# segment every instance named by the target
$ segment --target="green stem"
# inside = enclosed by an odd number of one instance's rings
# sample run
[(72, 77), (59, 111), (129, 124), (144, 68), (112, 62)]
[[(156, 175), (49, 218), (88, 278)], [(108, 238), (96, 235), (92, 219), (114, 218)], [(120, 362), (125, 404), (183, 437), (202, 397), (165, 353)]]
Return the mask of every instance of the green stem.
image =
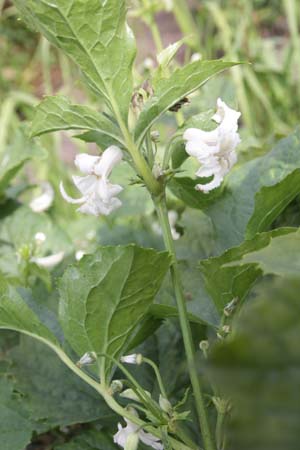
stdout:
[(226, 413), (220, 412), (219, 411), (217, 415), (216, 430), (216, 438), (217, 446), (218, 450), (223, 450), (224, 448), (224, 422), (226, 417)]
[(173, 261), (171, 267), (171, 276), (176, 298), (180, 322), (183, 338), (187, 360), (189, 372), (197, 410), (205, 450), (215, 450), (215, 445), (209, 425), (203, 392), (195, 363), (195, 353), (185, 300), (178, 266), (174, 244), (169, 223), (165, 197), (156, 198), (155, 204), (159, 220), (163, 233), (166, 248), (172, 256)]
[(152, 172), (144, 157), (140, 151), (138, 147), (134, 141), (128, 129), (127, 125), (122, 117), (117, 103), (114, 98), (112, 91), (110, 91), (110, 102), (114, 113), (119, 125), (124, 138), (126, 146), (132, 158), (138, 173), (142, 178), (144, 180), (145, 184), (152, 195), (156, 196), (160, 194), (162, 189), (161, 184), (157, 181)]
[(167, 399), (167, 396), (165, 388), (159, 371), (158, 368), (154, 362), (147, 358), (143, 357), (143, 361), (152, 367), (155, 373), (158, 383), (160, 390), (164, 398)]

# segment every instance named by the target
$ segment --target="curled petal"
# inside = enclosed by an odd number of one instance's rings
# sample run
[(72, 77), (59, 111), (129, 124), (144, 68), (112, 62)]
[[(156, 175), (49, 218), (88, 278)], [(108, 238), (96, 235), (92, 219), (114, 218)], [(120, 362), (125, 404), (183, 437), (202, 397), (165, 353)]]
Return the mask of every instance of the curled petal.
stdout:
[(218, 97), (217, 104), (217, 111), (215, 115), (213, 116), (213, 120), (218, 123), (221, 124), (222, 122), (223, 127), (229, 128), (235, 131), (237, 131), (238, 125), (238, 120), (241, 115), (241, 113), (231, 108), (224, 102), (219, 98)]
[(215, 189), (220, 186), (223, 180), (223, 176), (220, 174), (216, 174), (211, 182), (210, 182), (206, 184), (197, 184), (195, 187), (195, 189), (201, 191), (205, 193), (207, 193), (214, 189)]
[(115, 147), (114, 145), (109, 147), (105, 150), (100, 158), (99, 162), (95, 165), (94, 172), (96, 175), (101, 176), (104, 178), (110, 177), (109, 176), (113, 168), (118, 164), (119, 164), (122, 159), (123, 155), (122, 151), (116, 146)]
[(35, 212), (41, 212), (45, 211), (50, 208), (53, 202), (54, 198), (54, 190), (50, 183), (46, 182), (41, 184), (42, 189), (43, 193), (39, 196), (35, 198), (31, 201), (29, 205), (31, 209)]
[(82, 197), (78, 199), (75, 199), (71, 197), (67, 194), (65, 190), (62, 181), (59, 186), (62, 197), (69, 203), (76, 204), (80, 204), (85, 202), (86, 201), (86, 197)]
[(218, 130), (217, 128), (211, 131), (205, 131), (200, 129), (194, 128), (188, 128), (183, 135), (184, 140), (194, 140), (196, 141), (201, 140), (205, 141), (208, 145), (211, 143), (213, 144), (217, 142), (218, 138)]
[(219, 152), (220, 147), (218, 142), (215, 143), (215, 145), (208, 145), (203, 141), (202, 140), (197, 142), (193, 140), (187, 142), (186, 147), (186, 152), (191, 156), (193, 156), (199, 159), (204, 158), (208, 156)]
[(83, 173), (88, 175), (93, 173), (95, 165), (99, 162), (101, 158), (99, 156), (95, 156), (84, 153), (77, 155), (74, 162), (77, 168)]
[(36, 264), (40, 267), (47, 268), (52, 268), (58, 264), (63, 260), (64, 256), (64, 252), (59, 252), (59, 253), (51, 255), (44, 257), (35, 257), (31, 258), (31, 262), (35, 263)]

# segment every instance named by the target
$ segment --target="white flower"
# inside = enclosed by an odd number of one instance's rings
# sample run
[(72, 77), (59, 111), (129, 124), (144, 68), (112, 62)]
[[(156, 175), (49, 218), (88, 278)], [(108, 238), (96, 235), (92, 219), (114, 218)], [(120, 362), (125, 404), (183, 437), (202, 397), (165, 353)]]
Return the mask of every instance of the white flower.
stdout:
[(124, 189), (119, 185), (115, 185), (110, 183), (108, 178), (111, 174), (112, 170), (121, 160), (123, 155), (121, 150), (115, 146), (110, 146), (105, 150), (101, 156), (94, 156), (86, 154), (80, 154), (75, 159), (75, 164), (78, 168), (86, 176), (73, 176), (73, 182), (82, 195), (80, 199), (74, 199), (66, 193), (62, 183), (60, 185), (60, 190), (64, 199), (70, 203), (82, 205), (77, 210), (83, 213), (97, 216), (102, 215), (108, 215), (122, 205), (121, 201), (116, 196)]
[(194, 53), (191, 55), (190, 62), (194, 62), (199, 61), (203, 58), (202, 57), (201, 53), (195, 52), (197, 53)]
[(241, 113), (230, 108), (219, 98), (217, 101), (217, 112), (212, 118), (220, 125), (212, 131), (205, 131), (195, 128), (190, 128), (185, 131), (183, 137), (186, 141), (186, 152), (191, 156), (195, 157), (201, 164), (201, 168), (195, 173), (199, 177), (213, 177), (212, 181), (206, 184), (198, 184), (195, 188), (206, 193), (220, 186), (225, 176), (237, 161), (237, 156), (235, 150), (236, 146), (240, 143), (240, 138), (238, 132), (238, 120)]
[[(137, 435), (139, 439), (145, 444), (157, 450), (163, 450), (164, 448), (162, 444), (159, 439), (150, 433), (147, 433), (129, 420), (125, 418), (124, 419), (127, 425), (123, 428), (119, 422), (118, 427), (118, 432), (114, 436), (114, 443), (115, 443), (124, 448), (125, 448), (127, 442), (129, 437), (133, 434), (133, 435)], [(135, 415), (137, 415), (135, 410), (131, 409), (130, 412)]]
[(95, 363), (97, 356), (95, 352), (88, 352), (84, 354), (76, 364), (79, 368), (80, 368), (85, 365), (89, 365)]
[(29, 205), (31, 209), (35, 212), (42, 212), (48, 209), (52, 204), (54, 200), (54, 192), (53, 188), (50, 183), (46, 182), (42, 182), (44, 183), (41, 183), (42, 194), (31, 201)]
[(62, 261), (64, 257), (64, 252), (60, 252), (55, 254), (54, 254), (44, 257), (33, 257), (29, 260), (39, 266), (39, 267), (51, 269)]
[(86, 253), (82, 250), (78, 250), (77, 252), (76, 250), (75, 259), (78, 261), (80, 261)]
[(142, 355), (140, 354), (129, 354), (131, 355), (122, 356), (120, 359), (120, 360), (122, 363), (133, 364), (140, 365), (142, 362)]
[(42, 232), (37, 232), (34, 237), (36, 244), (39, 246), (46, 241), (46, 235)]

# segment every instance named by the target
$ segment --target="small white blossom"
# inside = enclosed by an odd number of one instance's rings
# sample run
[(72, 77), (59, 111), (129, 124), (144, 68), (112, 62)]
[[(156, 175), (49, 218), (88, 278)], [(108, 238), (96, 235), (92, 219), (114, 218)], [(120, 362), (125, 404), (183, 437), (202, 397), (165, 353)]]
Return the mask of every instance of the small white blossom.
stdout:
[(142, 355), (140, 354), (129, 354), (131, 355), (122, 356), (120, 359), (120, 360), (122, 363), (133, 364), (140, 365), (142, 362)]
[[(118, 432), (114, 436), (114, 443), (115, 443), (124, 448), (126, 445), (131, 435), (137, 435), (139, 440), (145, 444), (157, 450), (163, 450), (164, 448), (162, 444), (159, 439), (150, 433), (146, 433), (144, 430), (140, 429), (138, 425), (135, 424), (128, 419), (124, 418), (127, 425), (124, 428), (119, 422), (118, 427)], [(137, 415), (136, 410), (130, 409), (131, 414)]]
[(83, 366), (88, 365), (95, 363), (97, 356), (95, 352), (88, 352), (84, 354), (77, 363), (76, 365), (80, 368)]
[(203, 58), (202, 57), (201, 53), (195, 52), (197, 53), (193, 53), (191, 56), (191, 57), (190, 61), (193, 62), (199, 61)]
[(62, 183), (60, 185), (60, 190), (63, 197), (67, 202), (75, 204), (82, 204), (78, 210), (79, 212), (96, 216), (103, 215), (108, 215), (122, 205), (121, 201), (116, 196), (124, 189), (119, 185), (114, 185), (109, 182), (109, 177), (113, 169), (122, 159), (123, 153), (117, 146), (110, 146), (105, 150), (101, 156), (94, 156), (86, 154), (77, 155), (75, 159), (75, 164), (78, 168), (86, 176), (73, 176), (73, 182), (82, 195), (80, 199), (74, 199), (66, 193)]
[(75, 259), (78, 261), (80, 261), (86, 253), (83, 251), (82, 250), (78, 250), (77, 252), (76, 250)]
[(205, 131), (195, 128), (190, 128), (185, 131), (183, 137), (186, 141), (186, 152), (197, 159), (201, 165), (200, 169), (196, 172), (196, 176), (201, 177), (213, 177), (212, 181), (206, 184), (198, 184), (195, 188), (206, 193), (220, 186), (225, 176), (237, 161), (237, 156), (235, 149), (240, 142), (240, 138), (238, 132), (238, 120), (241, 113), (230, 108), (219, 98), (217, 101), (217, 112), (212, 118), (220, 125), (212, 131)]
[(152, 70), (155, 66), (154, 60), (150, 57), (146, 57), (144, 61), (143, 60), (143, 65), (146, 70)]
[(60, 252), (55, 254), (54, 254), (44, 257), (33, 257), (29, 260), (39, 266), (39, 267), (51, 269), (62, 261), (64, 257), (64, 252)]
[(29, 205), (31, 209), (35, 212), (41, 212), (45, 211), (50, 208), (54, 200), (54, 190), (50, 183), (48, 182), (45, 182), (41, 183), (42, 194), (31, 201)]
[(37, 232), (34, 237), (35, 241), (38, 246), (45, 242), (46, 238), (46, 235), (42, 232)]

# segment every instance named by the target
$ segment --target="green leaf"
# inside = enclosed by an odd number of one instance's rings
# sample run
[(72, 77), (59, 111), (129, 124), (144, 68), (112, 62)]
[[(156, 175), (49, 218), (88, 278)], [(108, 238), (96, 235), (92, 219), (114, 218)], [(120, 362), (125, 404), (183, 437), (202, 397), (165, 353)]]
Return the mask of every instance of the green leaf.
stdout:
[[(115, 358), (119, 357), (128, 345), (128, 340), (139, 323), (145, 316), (159, 288), (171, 261), (167, 253), (159, 253), (150, 249), (145, 249), (130, 245), (131, 246), (106, 247), (100, 248), (92, 255), (86, 256), (77, 264), (67, 269), (60, 283), (60, 320), (66, 337), (70, 344), (79, 356), (89, 351), (93, 351), (99, 354), (105, 353)], [(100, 358), (99, 365), (108, 371), (112, 365), (109, 361), (104, 362)]]
[(0, 384), (0, 424), (1, 446), (1, 450), (23, 450), (30, 443), (32, 432), (32, 424), (30, 420), (22, 415), (22, 411), (20, 411), (19, 406), (20, 402), (13, 400), (13, 382), (1, 377)]
[(115, 108), (112, 102), (116, 104), (124, 120), (126, 121), (133, 88), (132, 77), (132, 66), (136, 51), (134, 38), (131, 31), (126, 22), (126, 0), (50, 0), (15, 0), (16, 6), (34, 23), (36, 27), (47, 39), (66, 53), (81, 69), (90, 87), (107, 102), (111, 109)]
[(76, 436), (68, 443), (54, 447), (54, 450), (113, 450), (117, 450), (121, 448), (113, 443), (112, 435), (110, 437), (106, 432), (102, 431), (94, 430), (90, 430), (84, 432), (77, 436)]
[(62, 130), (86, 130), (94, 132), (97, 136), (98, 141), (104, 139), (111, 142), (116, 140), (122, 143), (118, 127), (104, 115), (97, 112), (86, 106), (72, 104), (68, 98), (61, 96), (54, 96), (52, 97), (47, 97), (40, 103), (36, 109), (36, 113), (32, 125), (32, 136), (38, 136), (47, 133)]
[(257, 297), (246, 306), (236, 322), (232, 336), (215, 346), (209, 359), (210, 375), (222, 396), (229, 398), (232, 405), (231, 411), (226, 432), (226, 444), (230, 450), (298, 450), (300, 435), (299, 429), (300, 413), (300, 381), (299, 372), (300, 360), (298, 346), (300, 335), (299, 317), (300, 313), (299, 290), (300, 286), (299, 281), (295, 282), (278, 279), (258, 290)]
[(200, 183), (203, 183), (204, 178), (199, 178), (195, 180), (187, 177), (175, 177), (168, 182), (168, 186), (172, 193), (178, 198), (187, 206), (197, 209), (203, 209), (212, 203), (216, 199), (221, 195), (222, 189), (220, 188), (214, 190), (206, 194), (195, 189), (195, 186)]
[[(267, 246), (247, 254), (242, 257), (239, 263), (240, 265), (249, 264), (255, 264), (255, 267), (259, 268), (265, 274), (273, 274), (296, 279), (299, 279), (300, 261), (300, 229), (296, 232), (281, 236), (273, 237)], [(230, 265), (236, 265), (235, 260)]]
[(0, 192), (3, 192), (8, 186), (10, 182), (16, 175), (26, 162), (32, 159), (44, 159), (47, 155), (46, 151), (35, 144), (32, 140), (28, 139), (22, 131), (18, 130), (15, 134), (14, 138), (3, 154), (0, 161)]
[(28, 298), (23, 291), (18, 291), (15, 287), (11, 286), (2, 278), (0, 278), (0, 328), (14, 330), (34, 337), (42, 341), (54, 349), (60, 346), (58, 341), (54, 334), (44, 325), (40, 322), (39, 318), (27, 304)]
[[(178, 310), (175, 306), (160, 304), (154, 304), (150, 306), (150, 307), (146, 316), (142, 322), (136, 334), (132, 340), (127, 348), (127, 353), (135, 348), (144, 342), (148, 338), (154, 334), (158, 328), (162, 325), (164, 320), (172, 318), (179, 318)], [(188, 318), (191, 323), (202, 327), (205, 325), (209, 324), (203, 320), (195, 315), (188, 312)]]
[(26, 336), (22, 336), (20, 346), (12, 350), (8, 355), (11, 360), (8, 374), (14, 381), (14, 390), (20, 393), (20, 399), (28, 417), (32, 423), (32, 430), (38, 433), (43, 433), (56, 427), (63, 427), (81, 423), (88, 423), (99, 419), (103, 424), (115, 418), (114, 414), (108, 407), (96, 391), (89, 386), (65, 366), (54, 353), (43, 344)]
[(165, 78), (161, 79), (153, 86), (154, 90), (154, 94), (147, 102), (139, 117), (135, 131), (135, 137), (139, 144), (141, 143), (145, 135), (157, 119), (170, 108), (197, 89), (213, 76), (227, 68), (237, 64), (233, 62), (227, 62), (220, 60), (212, 60), (210, 61), (196, 61), (174, 71), (169, 78)]
[(286, 138), (279, 141), (271, 151), (263, 156), (246, 163), (233, 170), (228, 176), (226, 180), (224, 195), (205, 210), (213, 221), (217, 235), (216, 253), (220, 253), (226, 249), (240, 244), (246, 238), (253, 237), (256, 232), (266, 230), (277, 216), (300, 191), (298, 167), (300, 169), (300, 128)]
[[(273, 239), (277, 240), (279, 236), (288, 237), (290, 232), (292, 237), (296, 233), (296, 228), (283, 228), (256, 235), (252, 240), (245, 241), (239, 246), (229, 249), (225, 253), (218, 257), (211, 258), (201, 261), (200, 268), (205, 281), (205, 286), (207, 291), (213, 300), (220, 314), (223, 314), (224, 307), (236, 298), (238, 308), (240, 307), (250, 289), (253, 284), (262, 273), (259, 268), (251, 264), (239, 265), (237, 264), (243, 264), (244, 259), (255, 250), (267, 248)], [(234, 267), (228, 265), (234, 261), (240, 261), (236, 263)]]

